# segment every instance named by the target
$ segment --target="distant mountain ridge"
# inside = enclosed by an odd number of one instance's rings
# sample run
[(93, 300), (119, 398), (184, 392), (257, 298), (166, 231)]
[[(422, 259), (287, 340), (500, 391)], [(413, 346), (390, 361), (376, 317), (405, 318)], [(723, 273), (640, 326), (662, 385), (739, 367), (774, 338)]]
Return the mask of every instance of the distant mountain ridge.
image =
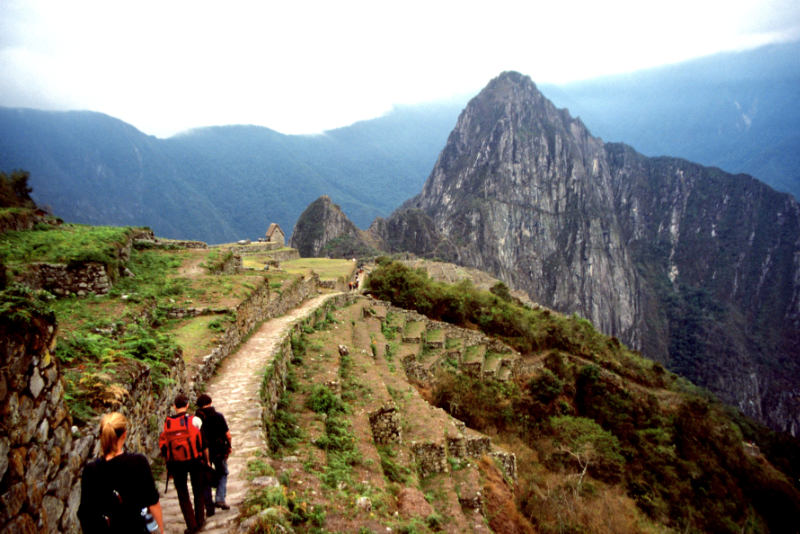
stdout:
[(528, 77), (509, 71), (495, 79), (471, 101), (462, 114), (421, 193), (386, 218), (376, 220), (369, 230), (371, 242), (386, 251), (414, 253), (484, 270), (516, 288), (526, 290), (532, 299), (556, 310), (588, 317), (598, 328), (714, 392), (750, 416), (797, 436), (800, 429), (800, 272), (800, 206), (790, 195), (777, 192), (747, 175), (732, 175), (676, 158), (647, 158), (626, 145), (605, 142), (592, 136), (584, 124), (546, 99)]
[(399, 108), (381, 118), (312, 136), (288, 136), (263, 127), (239, 126), (203, 128), (165, 139), (148, 136), (122, 121), (95, 112), (52, 112), (24, 109), (0, 108), (0, 168), (29, 170), (34, 199), (40, 204), (51, 206), (65, 220), (90, 224), (148, 225), (160, 236), (203, 240), (211, 243), (226, 242), (262, 235), (271, 221), (290, 229), (305, 206), (319, 195), (329, 194), (346, 208), (356, 222), (364, 227), (377, 216), (389, 214), (402, 200), (418, 192), (460, 110), (461, 104), (445, 104), (433, 107)]
[(625, 142), (644, 155), (681, 157), (706, 165), (717, 166), (728, 172), (749, 174), (781, 191), (789, 192), (800, 200), (800, 95), (800, 41), (764, 46), (753, 50), (724, 53), (676, 64), (625, 74), (572, 83), (561, 86), (544, 85), (540, 88), (557, 106), (568, 108), (573, 116), (579, 116), (591, 127), (593, 134), (607, 141)]

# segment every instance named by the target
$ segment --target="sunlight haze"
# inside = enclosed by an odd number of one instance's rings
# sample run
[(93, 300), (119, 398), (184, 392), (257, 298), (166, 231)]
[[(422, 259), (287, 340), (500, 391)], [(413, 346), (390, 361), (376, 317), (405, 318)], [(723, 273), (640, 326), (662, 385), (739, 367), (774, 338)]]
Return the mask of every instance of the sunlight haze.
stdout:
[(319, 132), (383, 114), (396, 106), (472, 95), (503, 70), (518, 70), (539, 83), (561, 83), (673, 63), (722, 51), (738, 50), (800, 38), (800, 3), (789, 1), (699, 1), (647, 2), (620, 0), (605, 2), (369, 2), (197, 2), (11, 1), (0, 4), (0, 106), (62, 110), (75, 109), (99, 111), (121, 119), (149, 134), (164, 137), (196, 127), (226, 124), (257, 124), (290, 134)]

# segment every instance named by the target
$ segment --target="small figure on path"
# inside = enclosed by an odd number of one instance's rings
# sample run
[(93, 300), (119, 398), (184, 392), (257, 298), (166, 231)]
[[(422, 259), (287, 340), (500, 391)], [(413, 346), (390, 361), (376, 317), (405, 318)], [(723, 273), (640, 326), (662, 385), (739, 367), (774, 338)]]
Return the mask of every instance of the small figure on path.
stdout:
[(205, 503), (207, 507), (211, 507), (211, 488), (215, 487), (215, 493), (212, 510), (213, 514), (213, 507), (228, 511), (229, 505), (225, 502), (228, 471), (227, 459), (231, 451), (231, 435), (225, 417), (213, 407), (211, 396), (202, 393), (197, 401), (198, 409), (196, 415), (203, 420), (202, 431), (203, 437), (208, 453), (208, 459), (213, 467), (212, 479), (206, 487)]
[(113, 412), (103, 416), (100, 423), (101, 456), (87, 464), (83, 470), (81, 484), (81, 499), (78, 515), (83, 532), (87, 534), (102, 533), (140, 534), (145, 531), (164, 533), (161, 505), (148, 460), (141, 454), (123, 452), (124, 443), (127, 436), (127, 418), (119, 412)]
[[(205, 522), (205, 512), (204, 499), (206, 483), (205, 462), (203, 455), (204, 448), (201, 431), (202, 419), (187, 413), (188, 399), (184, 394), (178, 394), (174, 401), (175, 414), (168, 416), (165, 421), (163, 430), (159, 439), (159, 446), (162, 456), (166, 459), (167, 473), (167, 482), (172, 476), (186, 527), (185, 534), (193, 534), (201, 529)], [(194, 505), (190, 499), (187, 486), (187, 477), (191, 477), (191, 483)]]

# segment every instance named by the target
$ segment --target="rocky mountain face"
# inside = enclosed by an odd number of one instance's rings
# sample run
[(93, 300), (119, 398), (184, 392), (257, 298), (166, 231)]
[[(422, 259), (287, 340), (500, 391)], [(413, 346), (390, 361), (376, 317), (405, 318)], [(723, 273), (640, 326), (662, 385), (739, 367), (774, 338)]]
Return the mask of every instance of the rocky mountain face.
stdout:
[(290, 246), (297, 249), (302, 257), (328, 256), (337, 257), (363, 256), (372, 252), (363, 231), (359, 230), (327, 195), (323, 195), (309, 205), (299, 218), (294, 228), (290, 242)]
[(492, 81), (462, 113), (421, 193), (407, 202), (387, 219), (377, 219), (368, 231), (383, 250), (411, 252), (481, 269), (528, 293), (533, 300), (563, 312), (583, 315), (601, 330), (718, 394), (722, 399), (772, 427), (798, 435), (800, 426), (800, 207), (791, 196), (777, 192), (747, 175), (732, 175), (675, 158), (648, 158), (621, 144), (606, 144), (592, 135), (581, 121), (548, 101), (529, 78), (509, 71)]

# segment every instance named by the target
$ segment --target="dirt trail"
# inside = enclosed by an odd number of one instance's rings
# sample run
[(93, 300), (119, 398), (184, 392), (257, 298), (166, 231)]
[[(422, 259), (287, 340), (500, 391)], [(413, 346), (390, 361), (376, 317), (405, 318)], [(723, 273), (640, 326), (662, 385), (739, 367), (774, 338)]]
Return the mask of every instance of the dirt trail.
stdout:
[[(218, 534), (228, 532), (234, 524), (238, 512), (237, 508), (243, 501), (247, 492), (246, 465), (255, 452), (266, 449), (261, 422), (261, 409), (259, 395), (263, 372), (275, 347), (281, 342), (289, 328), (298, 320), (306, 316), (335, 294), (325, 294), (306, 301), (299, 307), (280, 317), (265, 322), (236, 353), (226, 358), (205, 390), (212, 397), (215, 408), (226, 417), (233, 439), (232, 452), (228, 462), (229, 474), (227, 486), (227, 502), (232, 508), (226, 511), (218, 510), (214, 516), (207, 519), (206, 525), (200, 532)], [(168, 492), (161, 497), (166, 534), (183, 534), (185, 527), (174, 488), (171, 482)], [(164, 479), (159, 482), (159, 491), (163, 491)]]

